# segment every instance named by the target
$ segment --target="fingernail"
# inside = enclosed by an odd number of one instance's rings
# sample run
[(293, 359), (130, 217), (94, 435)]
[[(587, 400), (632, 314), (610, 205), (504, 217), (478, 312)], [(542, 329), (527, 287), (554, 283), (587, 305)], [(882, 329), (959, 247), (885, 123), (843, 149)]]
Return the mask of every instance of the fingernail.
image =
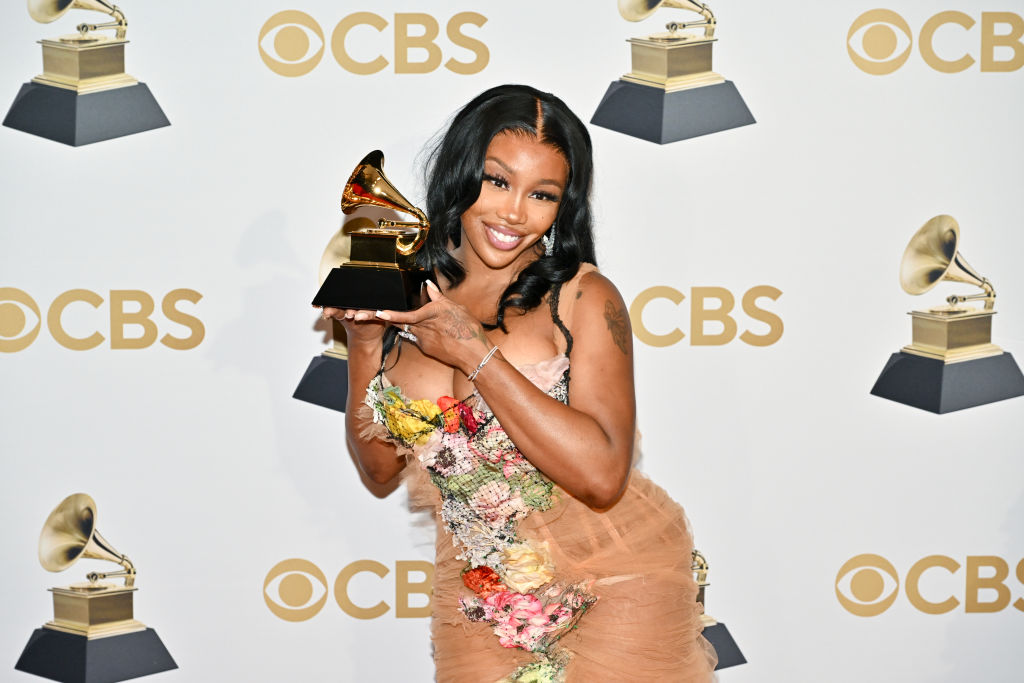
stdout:
[(378, 318), (385, 320), (390, 320), (391, 316), (381, 310), (377, 310), (375, 314)]
[(431, 280), (427, 280), (427, 285), (436, 291), (439, 291), (439, 289), (435, 283)]
[(353, 319), (354, 315), (352, 312), (347, 312), (345, 316), (345, 318), (350, 320)]

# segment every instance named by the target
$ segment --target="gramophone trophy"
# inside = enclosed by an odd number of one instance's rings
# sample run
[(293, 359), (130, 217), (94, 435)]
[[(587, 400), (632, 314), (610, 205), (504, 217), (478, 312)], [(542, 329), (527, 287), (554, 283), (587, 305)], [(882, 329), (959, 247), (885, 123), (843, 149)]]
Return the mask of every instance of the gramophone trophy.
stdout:
[[(940, 414), (1024, 395), (1024, 376), (1011, 355), (990, 342), (996, 293), (990, 282), (971, 267), (958, 249), (960, 235), (958, 223), (951, 216), (939, 215), (929, 220), (912, 238), (903, 255), (900, 271), (900, 284), (907, 293), (915, 295), (926, 293), (943, 280), (974, 285), (982, 289), (981, 293), (948, 296), (947, 305), (909, 312), (912, 319), (912, 343), (892, 355), (871, 391), (874, 395)], [(963, 304), (976, 300), (985, 301), (981, 309)]]
[[(754, 119), (733, 83), (712, 71), (712, 52), (717, 22), (709, 7), (696, 0), (618, 0), (618, 6), (621, 17), (634, 22), (646, 19), (660, 7), (683, 9), (700, 14), (700, 20), (682, 23), (673, 21), (666, 25), (667, 32), (629, 40), (632, 56), (632, 71), (611, 83), (590, 122), (596, 125), (661, 144), (687, 139), (755, 123)], [(695, 34), (687, 29), (704, 29)]]
[[(29, 14), (37, 21), (44, 23), (54, 22), (71, 9), (96, 10), (110, 15), (115, 21), (99, 24), (78, 24), (78, 33), (40, 41), (43, 55), (43, 73), (22, 86), (2, 125), (70, 145), (78, 146), (171, 125), (146, 85), (125, 73), (126, 20), (121, 10), (106, 0), (28, 0)], [(113, 28), (114, 36), (94, 32)]]
[[(96, 507), (92, 498), (85, 494), (73, 494), (62, 501), (51, 513), (44, 524), (39, 541), (39, 558), (43, 568), (53, 572), (63, 571), (82, 558), (101, 559), (119, 564), (122, 568), (116, 571), (89, 573), (88, 581), (50, 589), (53, 595), (54, 618), (33, 634), (14, 668), (57, 681), (83, 683), (114, 682), (178, 668), (155, 632), (133, 618), (133, 608), (136, 571), (131, 561), (112, 547), (96, 530)], [(123, 586), (102, 580), (111, 577), (123, 577)]]
[(421, 305), (423, 295), (421, 289), (430, 275), (416, 264), (416, 254), (425, 241), (429, 226), (425, 214), (403, 197), (384, 175), (382, 168), (384, 157), (380, 149), (367, 154), (354, 170), (344, 188), (341, 201), (342, 212), (349, 214), (361, 207), (377, 207), (414, 215), (417, 219), (414, 223), (380, 219), (375, 226), (357, 229), (349, 233), (351, 244), (350, 260), (331, 270), (313, 301), (313, 306), (358, 309), (411, 310)]
[[(293, 395), (294, 398), (341, 412), (345, 412), (347, 397), (347, 365), (348, 353), (344, 328), (339, 321), (331, 318), (332, 343), (330, 347), (311, 360)], [(349, 260), (351, 237), (346, 231), (347, 225), (337, 232), (328, 244), (323, 254), (320, 265), (320, 281), (322, 285), (332, 269), (341, 265)], [(349, 223), (367, 222), (372, 226), (376, 224), (364, 218), (358, 218)]]
[[(718, 656), (717, 670), (746, 663), (747, 661), (729, 632), (724, 623), (719, 622), (705, 611), (701, 617), (703, 628), (703, 635), (713, 646)], [(709, 568), (708, 562), (699, 550), (693, 549), (691, 571), (695, 572), (695, 577), (698, 587), (697, 602), (706, 607), (706, 588), (710, 585), (707, 579)]]

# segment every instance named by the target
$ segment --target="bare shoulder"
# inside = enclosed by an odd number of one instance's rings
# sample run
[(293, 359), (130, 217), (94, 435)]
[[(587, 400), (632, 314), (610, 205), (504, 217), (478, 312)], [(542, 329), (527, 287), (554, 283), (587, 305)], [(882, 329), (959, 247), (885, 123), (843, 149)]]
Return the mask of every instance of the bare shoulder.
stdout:
[(579, 332), (594, 338), (593, 334), (602, 329), (607, 331), (598, 338), (609, 339), (619, 351), (628, 355), (631, 351), (631, 330), (628, 313), (622, 297), (616, 286), (594, 266), (590, 264), (584, 264), (577, 275), (565, 285), (567, 302), (565, 320), (569, 322), (569, 328), (575, 334)]

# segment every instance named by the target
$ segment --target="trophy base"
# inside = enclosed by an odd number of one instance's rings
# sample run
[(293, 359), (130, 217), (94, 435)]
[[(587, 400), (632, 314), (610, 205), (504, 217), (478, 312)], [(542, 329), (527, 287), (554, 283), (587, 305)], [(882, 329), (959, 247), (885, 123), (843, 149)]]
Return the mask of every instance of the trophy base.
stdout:
[(353, 309), (409, 311), (419, 307), (422, 303), (421, 287), (429, 278), (428, 271), (403, 269), (393, 266), (367, 264), (363, 266), (351, 261), (332, 269), (312, 302), (314, 306)]
[(1024, 395), (1024, 376), (1009, 352), (997, 355), (951, 363), (902, 351), (891, 355), (870, 393), (877, 396), (934, 413), (942, 414)]
[(346, 360), (326, 354), (323, 354), (312, 359), (293, 394), (293, 398), (340, 412), (345, 413), (348, 390), (348, 372)]
[(703, 635), (713, 646), (718, 656), (718, 663), (714, 670), (719, 670), (747, 663), (747, 661), (733, 638), (724, 624), (716, 621), (713, 625), (704, 627)]
[(663, 89), (622, 80), (611, 82), (590, 123), (658, 144), (664, 144), (714, 133), (751, 124), (756, 122), (732, 81), (668, 92)]
[(44, 628), (34, 630), (15, 667), (17, 670), (65, 683), (112, 683), (179, 668), (154, 630), (149, 628), (142, 631), (94, 639)]
[(3, 123), (4, 126), (75, 147), (171, 125), (169, 121), (148, 88), (144, 83), (94, 92), (79, 94), (70, 89), (33, 82), (23, 84)]

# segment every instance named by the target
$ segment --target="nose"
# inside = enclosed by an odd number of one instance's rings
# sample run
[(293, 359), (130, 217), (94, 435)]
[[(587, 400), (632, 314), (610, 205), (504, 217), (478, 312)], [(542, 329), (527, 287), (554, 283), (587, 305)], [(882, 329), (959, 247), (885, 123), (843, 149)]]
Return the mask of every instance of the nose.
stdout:
[(526, 202), (524, 197), (520, 196), (517, 192), (510, 191), (505, 193), (501, 203), (498, 208), (497, 212), (498, 216), (508, 224), (513, 225), (525, 223), (526, 219)]

